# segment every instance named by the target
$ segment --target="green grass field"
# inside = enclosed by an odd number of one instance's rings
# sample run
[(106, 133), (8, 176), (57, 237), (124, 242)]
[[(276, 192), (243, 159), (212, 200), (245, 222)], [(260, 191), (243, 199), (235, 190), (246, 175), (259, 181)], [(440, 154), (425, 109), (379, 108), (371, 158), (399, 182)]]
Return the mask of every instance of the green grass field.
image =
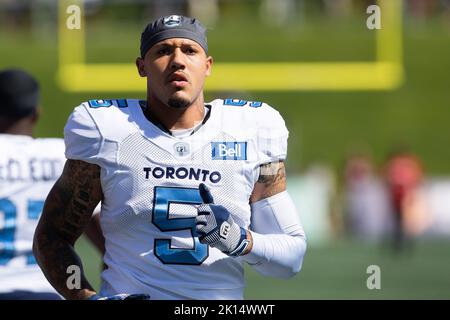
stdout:
[[(402, 87), (394, 91), (294, 92), (247, 92), (233, 93), (234, 97), (265, 101), (279, 109), (285, 118), (290, 132), (288, 166), (289, 172), (297, 172), (312, 164), (319, 162), (328, 164), (338, 172), (349, 148), (356, 144), (366, 145), (372, 152), (376, 161), (381, 163), (391, 147), (399, 142), (406, 142), (422, 159), (429, 174), (450, 175), (450, 71), (450, 27), (437, 17), (426, 21), (404, 20), (404, 50), (405, 82)], [(450, 242), (420, 242), (411, 256), (394, 257), (376, 246), (346, 241), (338, 241), (326, 246), (309, 248), (301, 274), (287, 281), (267, 279), (248, 269), (246, 299), (417, 299), (450, 299)], [(245, 13), (237, 15), (229, 14), (222, 22), (209, 32), (210, 51), (217, 61), (365, 61), (374, 59), (374, 34), (366, 29), (364, 16), (346, 20), (309, 17), (301, 24), (294, 21), (285, 29), (261, 25), (257, 20)], [(89, 99), (135, 97), (144, 97), (145, 93), (139, 94), (123, 92), (73, 93), (63, 92), (56, 83), (57, 57), (57, 40), (56, 27), (46, 32), (25, 33), (0, 28), (0, 68), (19, 66), (33, 72), (41, 82), (43, 113), (36, 135), (62, 137), (64, 124), (73, 108), (81, 102)], [(143, 24), (118, 25), (99, 19), (88, 26), (87, 57), (89, 62), (133, 62), (138, 53), (138, 41)], [(78, 245), (89, 279), (98, 288), (99, 257), (82, 239)], [(367, 290), (366, 285), (366, 267), (373, 264), (381, 266), (381, 290)], [(211, 98), (218, 93), (206, 92), (207, 97)], [(223, 93), (224, 97), (230, 97), (228, 93)]]
[[(450, 243), (442, 241), (429, 241), (418, 241), (412, 251), (396, 256), (388, 247), (349, 241), (341, 241), (322, 247), (309, 247), (300, 273), (291, 279), (282, 280), (265, 277), (257, 273), (250, 267), (246, 266), (246, 283), (245, 298), (269, 300), (278, 299), (414, 299), (450, 299)], [(77, 245), (77, 250), (82, 256), (88, 278), (97, 289), (99, 285), (99, 278), (100, 262), (98, 253), (82, 238)], [(370, 265), (379, 265), (381, 272), (381, 289), (369, 290), (366, 285), (367, 278), (371, 275), (365, 272)]]

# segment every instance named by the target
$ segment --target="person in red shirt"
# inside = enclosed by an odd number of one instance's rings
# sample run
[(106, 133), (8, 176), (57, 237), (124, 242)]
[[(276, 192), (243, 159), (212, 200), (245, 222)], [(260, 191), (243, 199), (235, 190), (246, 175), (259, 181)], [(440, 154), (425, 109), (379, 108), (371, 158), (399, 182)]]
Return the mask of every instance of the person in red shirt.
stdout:
[(385, 174), (394, 220), (393, 241), (394, 249), (399, 250), (403, 249), (408, 235), (406, 224), (407, 207), (410, 200), (414, 196), (421, 185), (423, 178), (423, 168), (421, 163), (417, 156), (405, 149), (401, 149), (392, 153), (388, 158), (385, 169)]

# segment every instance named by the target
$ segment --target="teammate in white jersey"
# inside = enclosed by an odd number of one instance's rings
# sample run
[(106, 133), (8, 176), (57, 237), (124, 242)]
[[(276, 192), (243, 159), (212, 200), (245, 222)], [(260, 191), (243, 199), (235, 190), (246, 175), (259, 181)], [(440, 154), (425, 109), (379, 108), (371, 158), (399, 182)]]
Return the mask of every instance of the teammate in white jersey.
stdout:
[[(135, 61), (140, 76), (147, 77), (147, 99), (92, 100), (77, 107), (71, 115), (65, 128), (66, 155), (68, 159), (62, 175), (49, 194), (35, 237), (35, 254), (42, 269), (55, 288), (67, 299), (215, 299), (242, 299), (244, 287), (243, 263), (248, 263), (263, 275), (288, 278), (300, 271), (306, 248), (305, 235), (296, 210), (287, 191), (284, 161), (286, 157), (288, 132), (280, 113), (264, 103), (232, 99), (204, 102), (203, 89), (205, 79), (211, 72), (213, 60), (208, 54), (205, 29), (196, 19), (180, 16), (167, 16), (147, 25), (141, 37), (141, 56)], [(65, 272), (68, 265), (81, 264), (72, 246), (100, 200), (102, 204), (100, 219), (105, 238), (106, 252), (104, 258), (107, 268), (102, 274), (101, 292), (96, 293), (82, 274), (81, 289), (67, 289)]]
[(33, 237), (44, 202), (51, 188), (62, 172), (66, 159), (64, 153), (64, 139), (50, 138), (33, 139), (33, 129), (38, 119), (39, 111), (38, 105), (39, 95), (39, 87), (37, 81), (30, 75), (22, 70), (11, 69), (0, 71), (0, 299), (25, 299), (29, 300), (42, 299), (62, 299), (48, 282), (37, 264), (32, 251)]
[(35, 260), (32, 251), (33, 235), (46, 197), (50, 189), (62, 171), (65, 160), (64, 151), (64, 143), (62, 139), (32, 139), (32, 130), (38, 118), (38, 103), (39, 89), (37, 81), (30, 75), (20, 70), (5, 70), (0, 72), (0, 299), (60, 299), (59, 295), (47, 281)]

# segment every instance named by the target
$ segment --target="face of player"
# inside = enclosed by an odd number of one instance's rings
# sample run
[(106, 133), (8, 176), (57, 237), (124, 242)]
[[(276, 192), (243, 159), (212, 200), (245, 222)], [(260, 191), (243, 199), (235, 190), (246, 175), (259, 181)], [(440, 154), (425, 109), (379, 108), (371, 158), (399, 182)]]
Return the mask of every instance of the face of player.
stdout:
[(172, 107), (179, 108), (186, 108), (195, 102), (202, 95), (205, 78), (211, 74), (212, 57), (208, 56), (200, 45), (193, 40), (180, 38), (173, 38), (159, 42), (152, 46), (146, 54), (144, 59), (139, 58), (135, 61), (140, 75), (147, 78), (147, 92), (149, 99), (154, 99)]

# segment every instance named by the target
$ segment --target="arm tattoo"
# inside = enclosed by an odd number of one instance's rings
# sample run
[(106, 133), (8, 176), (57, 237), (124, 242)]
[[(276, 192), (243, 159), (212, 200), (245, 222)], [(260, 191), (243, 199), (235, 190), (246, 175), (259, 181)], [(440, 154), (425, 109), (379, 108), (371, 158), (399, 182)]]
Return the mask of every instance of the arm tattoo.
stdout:
[(96, 165), (91, 164), (81, 161), (67, 160), (63, 173), (50, 192), (45, 202), (44, 208), (35, 235), (33, 250), (37, 260), (46, 277), (59, 293), (68, 299), (75, 298), (83, 298), (86, 291), (94, 291), (82, 274), (80, 290), (70, 289), (66, 284), (69, 274), (65, 273), (69, 265), (78, 265), (82, 271), (81, 261), (74, 249), (74, 245), (88, 223), (97, 204), (102, 200), (103, 196), (100, 181), (100, 168)]
[[(55, 221), (59, 224), (55, 225), (72, 245), (82, 233), (85, 227), (88, 223), (94, 210), (97, 205), (103, 198), (100, 181), (100, 167), (82, 161), (68, 160), (64, 170), (64, 174), (57, 183), (61, 196), (69, 200), (66, 204), (66, 210), (59, 212), (59, 219)], [(50, 204), (58, 206), (58, 203)]]
[(285, 169), (284, 162), (279, 161), (281, 162), (274, 162), (266, 164), (260, 166), (260, 174), (257, 182), (259, 183), (270, 184), (276, 183), (281, 180), (286, 178), (285, 177)]
[(260, 166), (260, 174), (252, 194), (250, 198), (250, 203), (255, 202), (265, 198), (267, 198), (283, 191), (286, 189), (286, 177), (285, 166), (283, 161), (282, 161), (265, 164)]

